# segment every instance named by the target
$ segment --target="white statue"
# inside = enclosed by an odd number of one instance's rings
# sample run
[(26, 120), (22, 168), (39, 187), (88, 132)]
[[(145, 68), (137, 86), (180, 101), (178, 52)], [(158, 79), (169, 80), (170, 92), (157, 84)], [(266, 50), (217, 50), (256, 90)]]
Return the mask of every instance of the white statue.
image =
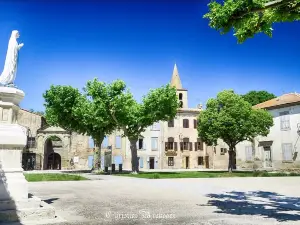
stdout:
[(2, 73), (0, 77), (0, 84), (6, 86), (14, 86), (14, 82), (16, 77), (17, 68), (18, 60), (18, 54), (19, 50), (25, 45), (23, 43), (19, 44), (18, 45), (17, 39), (20, 36), (18, 31), (14, 30), (11, 35), (8, 46), (6, 58), (4, 68)]

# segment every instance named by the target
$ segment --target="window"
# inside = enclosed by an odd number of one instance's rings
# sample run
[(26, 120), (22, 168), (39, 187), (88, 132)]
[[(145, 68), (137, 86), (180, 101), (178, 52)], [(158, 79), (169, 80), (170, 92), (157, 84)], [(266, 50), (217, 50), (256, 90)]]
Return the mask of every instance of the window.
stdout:
[(179, 100), (182, 100), (183, 98), (183, 94), (181, 93), (179, 93)]
[(246, 145), (245, 150), (246, 161), (252, 161), (253, 159), (253, 151), (252, 146), (247, 146)]
[(287, 111), (283, 112), (281, 112), (279, 113), (280, 117), (281, 125), (281, 130), (289, 130), (290, 128), (290, 121), (289, 112)]
[(138, 143), (138, 148), (139, 150), (143, 149), (144, 146), (143, 143), (144, 142), (142, 138), (139, 138)]
[(105, 137), (102, 142), (102, 148), (107, 148), (108, 146), (108, 137)]
[(116, 139), (115, 148), (120, 149), (121, 147), (121, 136), (116, 136)]
[(151, 149), (154, 150), (158, 150), (158, 138), (156, 137), (152, 137), (151, 140)]
[(201, 139), (202, 138), (197, 138), (197, 142), (195, 142), (195, 151), (199, 150), (203, 150), (203, 143)]
[(168, 122), (168, 127), (174, 127), (174, 119), (173, 119), (169, 121)]
[(220, 148), (220, 155), (224, 155), (227, 151), (227, 149), (225, 148)]
[(194, 129), (197, 129), (197, 121), (198, 120), (194, 119)]
[(177, 151), (177, 142), (174, 142), (174, 138), (173, 137), (169, 137), (168, 140), (169, 141), (165, 143), (165, 150), (173, 150)]
[(28, 137), (27, 144), (29, 149), (30, 148), (35, 148), (36, 146), (36, 142), (35, 137)]
[(187, 119), (183, 119), (183, 128), (189, 128), (189, 120)]
[(199, 158), (198, 156), (198, 165), (204, 165), (204, 159), (201, 155)]
[(91, 137), (89, 137), (89, 148), (94, 148), (95, 147), (93, 138)]
[(192, 152), (192, 143), (189, 142), (189, 138), (183, 138), (183, 142), (180, 143), (180, 146), (181, 150), (191, 150)]
[(174, 166), (174, 157), (168, 157), (168, 166)]
[(290, 143), (286, 143), (282, 144), (283, 162), (284, 161), (292, 161), (293, 159), (292, 148), (292, 144)]
[(153, 124), (151, 128), (151, 130), (160, 130), (160, 126), (159, 122), (157, 122)]
[(143, 168), (144, 160), (143, 162), (143, 157), (139, 157), (139, 168)]

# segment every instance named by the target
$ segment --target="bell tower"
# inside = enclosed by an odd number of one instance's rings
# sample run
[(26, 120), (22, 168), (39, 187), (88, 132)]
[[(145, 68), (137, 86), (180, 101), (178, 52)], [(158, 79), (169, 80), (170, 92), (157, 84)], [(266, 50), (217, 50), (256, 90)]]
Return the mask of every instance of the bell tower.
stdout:
[(188, 101), (187, 90), (182, 88), (182, 84), (180, 79), (177, 67), (177, 66), (175, 63), (172, 76), (170, 85), (176, 88), (177, 92), (178, 99), (180, 104), (180, 108), (188, 108)]

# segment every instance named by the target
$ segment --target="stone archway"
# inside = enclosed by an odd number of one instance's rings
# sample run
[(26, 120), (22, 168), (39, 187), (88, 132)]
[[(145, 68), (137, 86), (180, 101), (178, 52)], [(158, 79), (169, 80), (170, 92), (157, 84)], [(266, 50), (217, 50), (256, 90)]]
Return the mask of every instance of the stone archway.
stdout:
[[(59, 127), (47, 127), (37, 131), (37, 152), (41, 155), (42, 161), (41, 169), (65, 169), (69, 167), (69, 157), (71, 137), (71, 132), (65, 130)], [(50, 154), (52, 157), (49, 158)]]

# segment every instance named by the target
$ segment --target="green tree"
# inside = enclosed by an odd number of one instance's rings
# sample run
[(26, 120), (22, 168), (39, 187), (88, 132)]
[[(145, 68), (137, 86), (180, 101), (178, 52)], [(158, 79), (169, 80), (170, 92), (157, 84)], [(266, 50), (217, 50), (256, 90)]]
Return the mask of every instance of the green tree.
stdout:
[(252, 37), (256, 34), (262, 32), (271, 37), (272, 37), (272, 27), (273, 23), (288, 22), (296, 21), (300, 20), (300, 0), (224, 0), (223, 5), (214, 0), (208, 4), (209, 8), (209, 12), (203, 17), (210, 19), (209, 26), (217, 30), (222, 34), (227, 34), (232, 28), (234, 31), (234, 35), (237, 37), (238, 43), (243, 43), (247, 39)]
[(277, 97), (273, 94), (266, 91), (251, 91), (242, 96), (242, 98), (246, 101), (248, 102), (253, 106), (263, 102), (267, 101), (271, 99), (275, 98)]
[(150, 91), (148, 95), (144, 96), (142, 102), (138, 103), (133, 97), (133, 96), (126, 87), (125, 83), (119, 80), (107, 86), (103, 83), (94, 80), (87, 83), (88, 89), (94, 92), (89, 94), (94, 96), (95, 101), (103, 101), (105, 98), (107, 108), (109, 109), (111, 117), (129, 140), (130, 144), (131, 154), (132, 172), (135, 173), (139, 172), (137, 153), (137, 148), (136, 144), (142, 132), (144, 132), (147, 127), (158, 121), (167, 121), (175, 117), (178, 109), (178, 102), (176, 94), (176, 89), (167, 85)]
[(52, 86), (44, 94), (46, 113), (46, 120), (50, 125), (59, 126), (67, 130), (74, 131), (80, 134), (91, 136), (98, 147), (99, 148), (97, 152), (98, 156), (98, 168), (101, 169), (101, 145), (105, 136), (110, 134), (116, 127), (116, 123), (110, 117), (109, 111), (106, 107), (106, 103), (107, 99), (94, 99), (94, 96), (90, 93), (96, 93), (100, 90), (92, 90), (93, 87), (87, 86), (82, 94), (78, 89), (68, 86)]
[(217, 140), (221, 139), (229, 146), (229, 160), (228, 169), (230, 173), (235, 166), (235, 157), (236, 145), (241, 142), (247, 140), (252, 141), (257, 135), (267, 136), (269, 132), (270, 127), (273, 126), (273, 118), (268, 112), (262, 109), (253, 109), (250, 103), (247, 102), (239, 95), (230, 90), (226, 90), (219, 93), (216, 99), (210, 99), (208, 100), (206, 109), (201, 112), (198, 121), (198, 134), (204, 141), (210, 145), (217, 145)]

